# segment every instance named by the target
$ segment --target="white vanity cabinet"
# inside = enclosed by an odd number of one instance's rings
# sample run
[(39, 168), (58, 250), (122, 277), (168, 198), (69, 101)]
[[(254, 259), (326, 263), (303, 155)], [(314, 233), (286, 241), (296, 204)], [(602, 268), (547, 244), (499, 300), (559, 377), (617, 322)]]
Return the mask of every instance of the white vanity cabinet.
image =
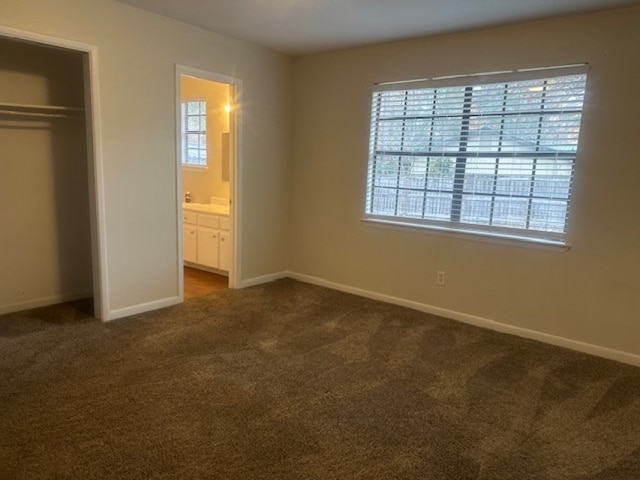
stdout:
[(183, 212), (183, 251), (184, 261), (191, 266), (228, 272), (230, 268), (231, 254), (229, 216), (185, 210)]
[(197, 234), (197, 263), (203, 266), (214, 268), (220, 268), (219, 261), (219, 230), (216, 230), (208, 228), (199, 227)]
[(219, 239), (219, 267), (221, 270), (228, 271), (230, 270), (231, 254), (231, 242), (230, 235), (229, 231), (220, 230)]
[(185, 262), (193, 263), (197, 263), (197, 213), (184, 211), (183, 214), (183, 257)]

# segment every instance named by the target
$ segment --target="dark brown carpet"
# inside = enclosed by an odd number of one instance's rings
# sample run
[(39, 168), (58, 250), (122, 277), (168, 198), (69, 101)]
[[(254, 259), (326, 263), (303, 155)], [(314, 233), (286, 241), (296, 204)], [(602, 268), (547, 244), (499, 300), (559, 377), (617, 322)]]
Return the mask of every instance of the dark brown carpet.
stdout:
[(468, 479), (631, 480), (640, 478), (640, 369), (453, 322), (418, 312), (288, 280), (239, 291), (227, 289), (174, 307), (103, 324), (86, 317), (70, 315), (68, 321), (51, 321), (51, 309), (0, 317), (0, 479)]

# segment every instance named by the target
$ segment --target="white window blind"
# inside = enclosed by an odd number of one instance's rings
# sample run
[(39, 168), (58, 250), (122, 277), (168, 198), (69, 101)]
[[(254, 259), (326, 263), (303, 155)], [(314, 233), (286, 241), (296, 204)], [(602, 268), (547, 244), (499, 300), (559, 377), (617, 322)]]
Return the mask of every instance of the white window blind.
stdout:
[(445, 78), (379, 86), (372, 96), (370, 143), (366, 206), (366, 218), (413, 224), (431, 225), (486, 233), (505, 234), (562, 242), (566, 232), (586, 80), (586, 66)]
[(182, 103), (182, 162), (185, 165), (200, 166), (207, 166), (206, 119), (206, 101), (187, 101)]

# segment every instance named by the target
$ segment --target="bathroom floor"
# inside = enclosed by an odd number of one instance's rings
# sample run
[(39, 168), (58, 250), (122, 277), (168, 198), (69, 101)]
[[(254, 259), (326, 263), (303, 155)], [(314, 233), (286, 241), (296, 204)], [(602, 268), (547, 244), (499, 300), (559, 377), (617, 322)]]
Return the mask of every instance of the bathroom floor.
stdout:
[(189, 267), (184, 267), (184, 300), (213, 293), (220, 290), (228, 288), (228, 278), (225, 276)]

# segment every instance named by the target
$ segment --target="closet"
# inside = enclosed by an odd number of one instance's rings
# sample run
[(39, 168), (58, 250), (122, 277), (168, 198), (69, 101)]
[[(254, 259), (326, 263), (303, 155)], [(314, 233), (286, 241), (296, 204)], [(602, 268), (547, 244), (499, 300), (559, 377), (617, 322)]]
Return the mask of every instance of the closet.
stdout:
[(0, 314), (92, 296), (92, 260), (87, 141), (87, 130), (84, 111), (85, 85), (84, 53), (65, 49), (0, 37), (0, 229)]

